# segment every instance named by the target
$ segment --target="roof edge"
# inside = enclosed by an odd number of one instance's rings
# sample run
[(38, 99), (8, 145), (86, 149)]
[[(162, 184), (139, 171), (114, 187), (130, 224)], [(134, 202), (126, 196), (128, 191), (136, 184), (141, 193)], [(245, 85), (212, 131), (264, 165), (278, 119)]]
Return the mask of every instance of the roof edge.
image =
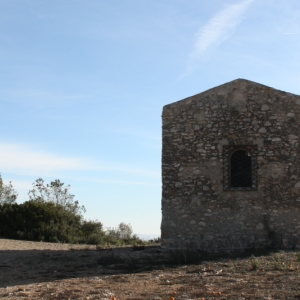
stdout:
[(185, 101), (189, 99), (193, 98), (196, 96), (200, 96), (201, 94), (208, 93), (226, 86), (229, 85), (231, 85), (237, 83), (243, 83), (243, 82), (249, 85), (259, 86), (263, 87), (280, 92), (285, 93), (292, 95), (298, 96), (300, 96), (295, 94), (286, 92), (269, 86), (256, 82), (249, 80), (241, 78), (238, 78), (233, 80), (214, 87), (199, 93), (185, 98), (180, 100), (175, 101), (171, 103), (164, 105), (164, 107), (170, 106), (179, 103), (177, 102)]

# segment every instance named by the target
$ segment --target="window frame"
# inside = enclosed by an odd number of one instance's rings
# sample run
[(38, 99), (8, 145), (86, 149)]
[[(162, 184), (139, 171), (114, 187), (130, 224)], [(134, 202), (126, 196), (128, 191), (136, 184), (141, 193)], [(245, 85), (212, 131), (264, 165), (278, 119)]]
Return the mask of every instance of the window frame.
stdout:
[[(257, 190), (257, 154), (258, 150), (257, 149), (257, 145), (224, 145), (223, 148), (223, 190), (226, 191), (250, 191)], [(232, 154), (240, 150), (242, 150), (250, 153), (251, 157), (251, 187), (231, 187), (231, 158)]]

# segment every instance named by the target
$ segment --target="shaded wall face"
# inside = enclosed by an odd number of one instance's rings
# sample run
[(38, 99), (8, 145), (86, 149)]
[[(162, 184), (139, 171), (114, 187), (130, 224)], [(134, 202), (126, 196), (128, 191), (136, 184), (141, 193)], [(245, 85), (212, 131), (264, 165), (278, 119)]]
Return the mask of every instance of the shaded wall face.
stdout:
[[(247, 85), (242, 83), (214, 89), (209, 91), (164, 107), (163, 116), (163, 138), (162, 171), (163, 188), (162, 201), (162, 246), (176, 248), (191, 247), (208, 251), (268, 247), (300, 247), (300, 154), (299, 137), (300, 97), (258, 85)], [(250, 146), (252, 160), (254, 161), (251, 188), (239, 190), (232, 188), (226, 173), (232, 152), (227, 149), (238, 149), (238, 146)]]

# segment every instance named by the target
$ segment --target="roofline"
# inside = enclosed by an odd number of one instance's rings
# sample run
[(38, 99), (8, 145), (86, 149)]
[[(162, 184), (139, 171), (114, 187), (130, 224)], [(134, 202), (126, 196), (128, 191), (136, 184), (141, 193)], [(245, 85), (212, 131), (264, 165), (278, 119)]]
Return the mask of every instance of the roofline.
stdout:
[(253, 85), (257, 85), (263, 87), (280, 92), (292, 95), (299, 97), (299, 95), (287, 92), (259, 83), (249, 80), (241, 78), (239, 78), (222, 84), (209, 89), (199, 93), (171, 103), (164, 105), (164, 107), (165, 107), (176, 104), (180, 102), (185, 101), (192, 98), (196, 96), (200, 96), (202, 94), (213, 91), (214, 90), (219, 89), (224, 86), (237, 82), (244, 82)]

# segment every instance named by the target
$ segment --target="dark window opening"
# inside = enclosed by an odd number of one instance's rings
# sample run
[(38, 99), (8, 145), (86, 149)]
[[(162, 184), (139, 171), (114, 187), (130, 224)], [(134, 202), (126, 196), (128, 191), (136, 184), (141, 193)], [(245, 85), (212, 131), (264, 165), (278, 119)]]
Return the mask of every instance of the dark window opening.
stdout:
[(230, 162), (230, 186), (233, 188), (247, 188), (252, 187), (252, 161), (250, 152), (248, 152), (244, 150), (238, 150), (232, 154)]
[(258, 178), (257, 170), (258, 166), (257, 162), (258, 152), (257, 145), (223, 145), (223, 191), (252, 191), (257, 190)]

